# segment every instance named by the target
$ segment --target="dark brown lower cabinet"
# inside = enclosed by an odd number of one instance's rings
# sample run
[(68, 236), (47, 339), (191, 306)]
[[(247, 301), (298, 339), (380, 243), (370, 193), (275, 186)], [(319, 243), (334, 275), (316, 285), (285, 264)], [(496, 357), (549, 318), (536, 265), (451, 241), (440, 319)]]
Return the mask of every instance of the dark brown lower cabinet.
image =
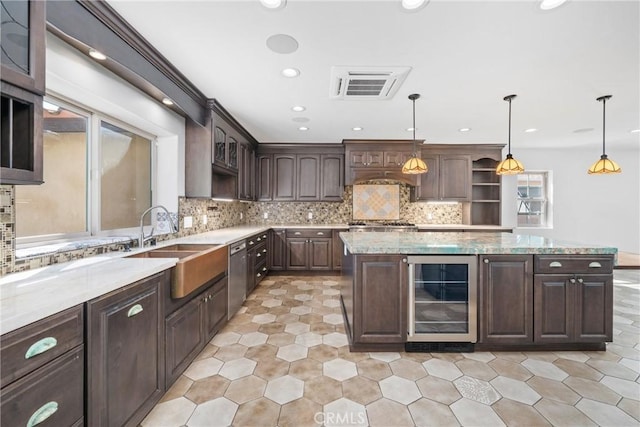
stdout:
[(535, 306), (534, 321), (534, 341), (541, 343), (596, 342), (612, 341), (612, 279), (611, 275), (592, 275), (541, 274), (535, 276), (534, 291), (534, 302)]
[(344, 244), (340, 238), (339, 233), (347, 230), (337, 229), (332, 231), (332, 245), (333, 259), (332, 270), (341, 270), (342, 266), (342, 259), (344, 248)]
[(268, 269), (278, 271), (286, 269), (286, 256), (287, 252), (286, 235), (286, 230), (282, 229), (274, 229), (272, 232), (270, 242), (270, 253)]
[(165, 320), (166, 346), (166, 389), (180, 376), (206, 344), (222, 327), (226, 323), (227, 317), (228, 291), (226, 276), (217, 281), (190, 301), (167, 316)]
[(533, 342), (533, 255), (482, 255), (479, 260), (480, 264), (479, 295), (479, 343), (507, 344), (524, 344)]
[(84, 426), (84, 347), (81, 345), (45, 365), (39, 369), (2, 389), (0, 396), (0, 426), (25, 426), (34, 425), (39, 418), (42, 426)]
[(122, 426), (137, 425), (158, 401), (165, 391), (165, 341), (163, 299), (163, 293), (168, 290), (169, 270), (167, 270), (90, 301), (87, 304), (87, 424), (93, 426)]
[(357, 350), (367, 351), (377, 349), (403, 348), (407, 335), (407, 286), (408, 274), (407, 265), (405, 261), (406, 257), (401, 255), (358, 255), (352, 256), (348, 254), (352, 259), (342, 263), (347, 265), (343, 272), (341, 290), (341, 299), (348, 322), (348, 333), (352, 350)]
[(286, 270), (331, 270), (333, 262), (332, 250), (333, 246), (332, 231), (323, 229), (306, 229), (302, 230), (286, 230), (286, 249), (287, 251), (286, 264)]

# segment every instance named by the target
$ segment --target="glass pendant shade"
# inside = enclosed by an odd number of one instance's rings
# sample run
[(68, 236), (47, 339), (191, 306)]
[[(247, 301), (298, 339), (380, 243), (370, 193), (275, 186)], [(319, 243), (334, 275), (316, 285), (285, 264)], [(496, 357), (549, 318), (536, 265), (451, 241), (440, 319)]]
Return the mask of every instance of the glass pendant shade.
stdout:
[(510, 150), (511, 122), (511, 100), (518, 95), (508, 95), (502, 99), (509, 103), (509, 116), (508, 139), (508, 153), (503, 161), (499, 163), (496, 169), (496, 175), (515, 175), (524, 172), (524, 167), (521, 162), (514, 158), (513, 157)]
[(608, 158), (606, 154), (603, 154), (600, 159), (591, 166), (588, 171), (588, 174), (600, 174), (621, 173), (621, 168), (617, 163), (612, 160)]
[(405, 163), (402, 168), (402, 174), (420, 174), (425, 173), (429, 170), (425, 162), (414, 154)]
[(412, 94), (408, 97), (413, 103), (413, 129), (412, 127), (413, 135), (413, 152), (411, 157), (403, 164), (402, 171), (403, 174), (422, 174), (428, 172), (428, 168), (425, 162), (417, 156), (416, 146), (415, 131), (416, 127), (415, 122), (415, 101), (421, 96), (418, 94)]
[(509, 153), (504, 160), (499, 163), (496, 169), (496, 174), (501, 175), (512, 175), (519, 174), (524, 172), (524, 168), (521, 162), (516, 159)]
[(613, 97), (610, 95), (606, 95), (595, 99), (603, 103), (603, 131), (602, 140), (603, 138), (602, 148), (603, 152), (599, 160), (594, 163), (588, 170), (588, 174), (602, 174), (621, 173), (621, 169), (619, 165), (608, 157), (605, 150), (605, 121), (606, 101)]

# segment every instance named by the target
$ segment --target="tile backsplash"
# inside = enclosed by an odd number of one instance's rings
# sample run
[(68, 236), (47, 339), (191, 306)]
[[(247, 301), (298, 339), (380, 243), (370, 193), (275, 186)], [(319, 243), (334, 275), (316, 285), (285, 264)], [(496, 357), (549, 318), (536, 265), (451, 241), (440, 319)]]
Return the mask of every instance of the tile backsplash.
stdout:
[[(158, 240), (181, 237), (243, 224), (275, 225), (282, 224), (345, 224), (353, 219), (353, 186), (345, 186), (342, 202), (243, 202), (237, 201), (229, 202), (206, 199), (180, 197), (178, 214), (180, 229), (179, 233), (158, 236)], [(0, 245), (1, 275), (113, 251), (121, 251), (126, 244), (135, 244), (134, 240), (122, 241), (106, 241), (102, 244), (86, 244), (82, 243), (70, 245), (72, 249), (46, 254), (16, 258), (15, 241), (15, 202), (13, 186), (3, 185), (0, 189), (0, 211), (2, 238)], [(375, 180), (368, 184), (399, 185), (399, 220), (421, 224), (462, 224), (462, 203), (410, 203), (410, 186), (383, 180)], [(191, 217), (192, 227), (188, 228), (183, 227), (185, 217)]]

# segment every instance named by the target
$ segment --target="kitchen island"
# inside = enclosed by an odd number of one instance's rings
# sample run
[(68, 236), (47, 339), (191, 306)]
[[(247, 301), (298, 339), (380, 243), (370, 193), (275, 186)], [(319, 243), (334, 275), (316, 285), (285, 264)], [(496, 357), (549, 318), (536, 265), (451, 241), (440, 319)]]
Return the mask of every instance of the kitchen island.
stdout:
[[(612, 340), (613, 301), (612, 296), (613, 280), (612, 271), (618, 249), (553, 240), (544, 237), (506, 233), (393, 233), (363, 233), (339, 233), (345, 247), (341, 283), (341, 300), (346, 329), (352, 351), (390, 351), (423, 349), (428, 351), (506, 350), (605, 350), (605, 342)], [(443, 257), (448, 263), (461, 264), (467, 263), (469, 267), (468, 293), (464, 302), (468, 325), (475, 338), (465, 342), (430, 342), (417, 346), (408, 334), (417, 311), (409, 297), (428, 288), (424, 281), (418, 289), (414, 278), (427, 273), (411, 259), (442, 261)], [(436, 315), (446, 320), (450, 314), (446, 309), (453, 306), (445, 304)]]

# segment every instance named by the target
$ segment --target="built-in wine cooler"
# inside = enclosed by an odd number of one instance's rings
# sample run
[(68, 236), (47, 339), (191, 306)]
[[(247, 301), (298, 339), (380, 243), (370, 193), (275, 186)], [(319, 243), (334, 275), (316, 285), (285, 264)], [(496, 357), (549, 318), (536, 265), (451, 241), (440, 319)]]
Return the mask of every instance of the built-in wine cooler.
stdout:
[(424, 256), (407, 256), (409, 270), (408, 341), (407, 350), (420, 351), (464, 351), (470, 349), (464, 343), (476, 343), (477, 336), (477, 258), (473, 256)]

